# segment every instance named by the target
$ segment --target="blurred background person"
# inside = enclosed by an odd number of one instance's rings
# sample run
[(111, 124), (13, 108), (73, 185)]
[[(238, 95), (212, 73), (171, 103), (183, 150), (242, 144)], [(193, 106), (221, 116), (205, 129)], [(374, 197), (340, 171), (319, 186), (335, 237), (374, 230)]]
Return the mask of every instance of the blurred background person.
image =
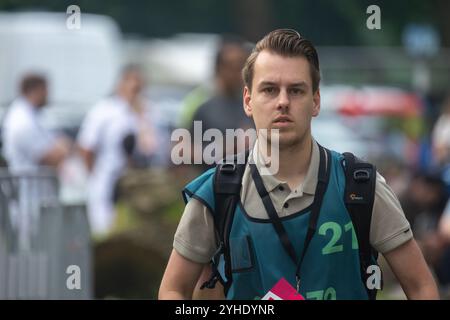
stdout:
[[(1, 203), (2, 208), (8, 208), (11, 226), (18, 237), (18, 249), (23, 250), (29, 250), (34, 244), (32, 239), (36, 235), (40, 222), (40, 213), (42, 205), (54, 204), (58, 196), (56, 189), (56, 178), (64, 161), (71, 152), (72, 142), (66, 136), (58, 135), (43, 127), (41, 121), (41, 110), (47, 105), (48, 89), (47, 81), (44, 76), (34, 73), (29, 73), (22, 78), (20, 85), (20, 94), (9, 107), (3, 123), (3, 150), (9, 173), (2, 172), (3, 179), (12, 173), (14, 184), (9, 186), (13, 191), (13, 196), (5, 203)], [(3, 188), (8, 180), (0, 180)]]
[(443, 252), (440, 258), (440, 264), (437, 269), (437, 273), (441, 284), (446, 287), (446, 298), (450, 298), (450, 201), (449, 199), (440, 219), (438, 233), (441, 240), (442, 238), (443, 248), (444, 246)]
[[(440, 114), (433, 128), (432, 135), (432, 147), (434, 163), (440, 172), (445, 185), (447, 198), (450, 194), (450, 95), (447, 95), (442, 105)], [(441, 208), (440, 217), (434, 243), (438, 250), (436, 269), (436, 273), (441, 284), (445, 289), (445, 294), (448, 299), (450, 296), (450, 198), (446, 204), (445, 208)]]
[(149, 117), (147, 103), (141, 92), (145, 83), (139, 67), (133, 65), (128, 65), (123, 70), (115, 92), (112, 96), (106, 98), (94, 106), (82, 123), (78, 137), (79, 150), (90, 173), (89, 182), (88, 206), (89, 218), (93, 234), (98, 236), (105, 235), (111, 230), (116, 216), (113, 199), (115, 185), (128, 165), (144, 166), (156, 161), (157, 155), (161, 148), (157, 133)]
[(441, 218), (439, 222), (439, 230), (442, 235), (445, 239), (446, 241), (450, 243), (450, 199), (449, 199), (444, 210)]
[[(417, 240), (427, 262), (434, 272), (440, 285), (443, 286), (450, 284), (450, 249), (449, 242), (442, 231), (441, 222), (445, 214), (443, 214), (447, 198), (446, 188), (445, 184), (440, 175), (440, 171), (419, 172), (414, 175), (408, 183), (408, 186), (400, 200), (403, 209)], [(444, 292), (444, 295), (449, 294)]]
[(28, 74), (22, 80), (20, 86), (20, 96), (14, 100), (9, 109), (3, 123), (3, 140), (4, 154), (11, 172), (38, 170), (39, 166), (49, 166), (57, 169), (58, 167), (69, 154), (71, 146), (71, 141), (67, 138), (63, 136), (58, 136), (43, 127), (39, 120), (39, 114), (42, 109), (47, 103), (48, 90), (47, 81), (43, 76), (36, 74)]
[[(241, 73), (243, 67), (246, 59), (250, 52), (243, 40), (237, 37), (228, 36), (223, 38), (218, 48), (215, 58), (215, 87), (212, 96), (199, 106), (193, 115), (190, 127), (191, 136), (194, 137), (194, 126), (196, 121), (200, 121), (202, 128), (202, 136), (205, 131), (209, 129), (218, 129), (225, 138), (226, 129), (241, 129), (246, 130), (253, 127), (252, 121), (245, 115), (242, 104), (242, 91), (243, 85)], [(245, 150), (237, 150), (236, 142), (235, 138), (235, 148), (232, 150), (226, 150), (226, 140), (224, 137), (223, 144), (223, 156), (237, 152), (241, 152)], [(205, 169), (212, 167), (203, 163), (202, 168)], [(194, 148), (194, 150), (203, 150), (200, 148)], [(203, 148), (207, 146), (204, 143)]]
[[(234, 35), (224, 35), (219, 37), (215, 46), (215, 54), (211, 57), (213, 69), (214, 81), (208, 81), (197, 86), (186, 95), (182, 102), (182, 107), (180, 111), (180, 126), (190, 128), (194, 117), (200, 107), (213, 97), (219, 95), (223, 95), (223, 92), (228, 95), (226, 91), (231, 91), (230, 96), (236, 95), (236, 91), (242, 90), (242, 85), (241, 81), (237, 76), (237, 66), (241, 64), (238, 57), (233, 59), (227, 51), (232, 47), (236, 48), (238, 56), (244, 50), (247, 55), (251, 52), (251, 45), (245, 43), (243, 39)], [(228, 71), (228, 75), (224, 73), (227, 66), (232, 67)]]
[(444, 208), (447, 198), (446, 196), (445, 185), (438, 172), (428, 171), (430, 172), (422, 171), (414, 174), (407, 182), (407, 187), (400, 198), (401, 204), (405, 211), (406, 216), (410, 223), (416, 238), (421, 239), (425, 238), (428, 234), (436, 232), (439, 220)]
[(432, 135), (433, 153), (437, 166), (445, 166), (450, 163), (450, 95), (448, 95), (443, 105), (441, 113), (433, 129)]

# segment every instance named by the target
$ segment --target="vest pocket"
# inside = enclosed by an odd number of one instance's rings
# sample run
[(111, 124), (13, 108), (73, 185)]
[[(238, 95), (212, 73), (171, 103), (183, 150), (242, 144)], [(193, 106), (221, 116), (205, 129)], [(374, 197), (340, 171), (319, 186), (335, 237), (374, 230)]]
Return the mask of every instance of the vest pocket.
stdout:
[(241, 236), (237, 237), (230, 238), (230, 248), (231, 264), (231, 268), (233, 273), (249, 271), (254, 268), (254, 261), (252, 244), (250, 236)]

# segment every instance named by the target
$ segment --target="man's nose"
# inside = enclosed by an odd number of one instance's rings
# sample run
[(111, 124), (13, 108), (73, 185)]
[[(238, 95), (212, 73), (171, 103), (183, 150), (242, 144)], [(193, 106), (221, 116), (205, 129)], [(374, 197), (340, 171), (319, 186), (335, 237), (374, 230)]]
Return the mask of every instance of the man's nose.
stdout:
[(277, 109), (284, 109), (288, 108), (290, 103), (289, 96), (287, 92), (287, 90), (282, 89), (279, 94), (277, 104)]

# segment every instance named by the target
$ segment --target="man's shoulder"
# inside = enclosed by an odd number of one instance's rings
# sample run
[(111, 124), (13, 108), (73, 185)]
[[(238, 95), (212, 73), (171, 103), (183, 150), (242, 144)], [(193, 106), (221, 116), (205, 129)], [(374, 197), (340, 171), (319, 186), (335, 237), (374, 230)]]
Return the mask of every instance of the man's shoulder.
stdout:
[(192, 189), (196, 187), (197, 186), (203, 185), (205, 182), (209, 181), (214, 178), (215, 170), (216, 172), (216, 167), (214, 167), (207, 170), (196, 177), (189, 182), (188, 183), (185, 188), (189, 188)]
[(221, 97), (217, 95), (213, 95), (201, 104), (200, 104), (195, 113), (196, 116), (202, 116), (214, 114), (216, 116), (218, 116), (214, 113), (216, 113), (218, 109), (221, 109), (219, 107), (223, 105), (222, 99)]
[[(333, 149), (323, 146), (316, 141), (314, 139), (314, 142), (317, 146), (320, 153), (320, 148), (323, 148), (323, 150), (325, 154), (326, 167), (328, 167), (329, 160), (336, 162), (334, 163), (339, 163), (340, 165), (339, 167), (345, 170), (344, 154), (343, 155), (344, 152), (337, 151)], [(319, 161), (320, 157), (317, 157), (317, 161)], [(357, 157), (356, 154), (355, 157)]]
[(203, 117), (211, 112), (211, 107), (214, 106), (214, 103), (211, 103), (211, 98), (210, 98), (198, 106), (198, 107), (194, 113), (193, 117), (193, 121), (198, 120), (202, 120)]
[(195, 178), (188, 183), (185, 187), (182, 192), (185, 203), (188, 203), (191, 198), (195, 198), (208, 205), (208, 207), (212, 208), (215, 206), (214, 185), (214, 178), (216, 169), (215, 167), (208, 170)]
[(371, 165), (375, 167), (375, 164), (369, 159), (367, 159), (359, 154), (351, 151), (337, 151), (329, 148), (325, 148), (330, 152), (331, 157), (336, 160), (342, 162), (344, 168), (345, 170), (345, 158), (344, 153), (348, 153), (352, 154), (357, 162), (360, 162), (365, 163)]
[(3, 125), (6, 130), (23, 130), (29, 128), (34, 125), (34, 120), (32, 114), (22, 105), (20, 101), (14, 101), (11, 105), (6, 115), (4, 120)]

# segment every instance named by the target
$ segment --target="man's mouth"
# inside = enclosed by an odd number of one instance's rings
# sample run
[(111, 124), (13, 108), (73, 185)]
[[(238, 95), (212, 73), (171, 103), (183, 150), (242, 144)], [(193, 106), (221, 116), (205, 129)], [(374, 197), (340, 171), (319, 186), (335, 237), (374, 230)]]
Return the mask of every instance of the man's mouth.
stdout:
[(273, 122), (275, 124), (286, 124), (294, 122), (289, 118), (291, 117), (284, 116), (280, 116), (276, 118), (275, 118)]

